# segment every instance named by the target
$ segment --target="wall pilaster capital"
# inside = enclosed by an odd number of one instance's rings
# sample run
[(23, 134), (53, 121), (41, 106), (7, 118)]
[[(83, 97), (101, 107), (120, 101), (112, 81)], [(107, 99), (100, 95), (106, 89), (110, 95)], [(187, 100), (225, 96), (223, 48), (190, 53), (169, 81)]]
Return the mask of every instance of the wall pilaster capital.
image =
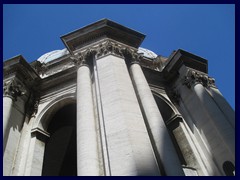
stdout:
[(3, 91), (4, 92), (3, 95), (6, 96), (11, 97), (15, 102), (17, 99), (17, 97), (21, 96), (25, 94), (26, 94), (26, 89), (19, 83), (14, 79), (11, 80), (7, 82), (4, 82)]
[(215, 79), (211, 77), (210, 77), (206, 74), (201, 72), (190, 69), (189, 69), (183, 79), (183, 85), (185, 85), (189, 88), (190, 88), (194, 85), (199, 83), (203, 85), (203, 86), (208, 88), (209, 87), (216, 87), (215, 83)]
[(140, 64), (140, 62), (143, 58), (143, 54), (141, 54), (137, 53), (137, 50), (132, 49), (128, 48), (124, 48), (123, 51), (124, 57), (130, 61), (130, 64)]
[(75, 66), (79, 67), (84, 66), (89, 66), (87, 65), (92, 64), (92, 62), (90, 61), (94, 60), (90, 57), (95, 57), (93, 56), (97, 53), (96, 52), (94, 49), (90, 48), (86, 49), (85, 51), (81, 52), (79, 52), (75, 54), (70, 57)]
[(122, 58), (126, 59), (130, 64), (134, 63), (138, 63), (138, 65), (143, 58), (143, 54), (138, 53), (136, 48), (131, 47), (129, 46), (110, 39), (106, 39), (106, 40), (101, 41), (94, 44), (86, 49), (77, 52), (73, 55), (71, 57), (72, 60), (75, 65), (80, 66), (86, 64), (91, 64), (90, 61), (94, 58), (97, 60), (109, 55), (113, 55)]
[(123, 53), (122, 52), (123, 48), (124, 47), (115, 42), (113, 42), (109, 40), (108, 41), (101, 43), (97, 46), (95, 50), (96, 50), (96, 59), (98, 59), (110, 54), (115, 55), (121, 57), (123, 57)]
[(83, 54), (82, 53), (78, 53), (73, 55), (69, 58), (71, 58), (73, 63), (75, 64), (73, 65), (80, 66), (84, 61)]

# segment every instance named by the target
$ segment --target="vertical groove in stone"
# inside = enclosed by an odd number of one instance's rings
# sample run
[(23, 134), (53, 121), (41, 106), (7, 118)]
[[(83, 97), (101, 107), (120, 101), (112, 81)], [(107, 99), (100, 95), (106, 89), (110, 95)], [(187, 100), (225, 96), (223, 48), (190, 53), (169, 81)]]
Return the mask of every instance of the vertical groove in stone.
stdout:
[(97, 104), (97, 108), (99, 120), (99, 128), (100, 132), (101, 148), (103, 159), (103, 165), (104, 175), (106, 176), (110, 176), (111, 174), (110, 166), (109, 155), (107, 143), (106, 132), (104, 122), (104, 118), (102, 106), (102, 102), (100, 90), (99, 79), (97, 70), (96, 59), (94, 59), (93, 65), (94, 71), (93, 69), (94, 74), (95, 84), (96, 98)]

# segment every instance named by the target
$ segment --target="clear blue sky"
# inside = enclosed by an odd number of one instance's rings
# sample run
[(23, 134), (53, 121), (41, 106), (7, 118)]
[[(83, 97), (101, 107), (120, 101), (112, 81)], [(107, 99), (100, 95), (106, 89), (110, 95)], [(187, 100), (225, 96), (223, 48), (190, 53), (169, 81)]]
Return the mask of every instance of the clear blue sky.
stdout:
[(20, 5), (3, 5), (3, 61), (17, 55), (22, 54), (29, 63), (37, 59), (42, 55), (50, 51), (65, 48), (59, 37), (63, 35), (99, 20), (103, 18), (107, 18), (138, 31), (146, 35), (145, 39), (141, 46), (151, 50), (158, 54), (165, 56), (169, 56), (172, 51), (180, 48), (192, 53), (200, 56), (208, 60), (209, 75), (216, 79), (216, 84), (231, 106), (235, 109), (235, 5), (226, 4), (204, 5), (163, 5), (159, 4), (149, 5), (145, 4), (121, 5), (109, 5), (105, 4), (95, 5)]

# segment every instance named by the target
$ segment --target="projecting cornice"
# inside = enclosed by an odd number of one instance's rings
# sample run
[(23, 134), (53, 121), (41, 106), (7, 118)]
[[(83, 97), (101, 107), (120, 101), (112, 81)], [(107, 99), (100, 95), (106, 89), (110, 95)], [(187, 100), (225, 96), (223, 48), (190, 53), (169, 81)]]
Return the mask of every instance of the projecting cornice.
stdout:
[(208, 72), (208, 63), (206, 59), (200, 57), (183, 50), (179, 49), (177, 51), (173, 52), (171, 56), (168, 58), (167, 63), (164, 68), (163, 70), (164, 74), (167, 79), (171, 79), (175, 77), (178, 73), (178, 70), (183, 66), (181, 65), (185, 65), (185, 66), (207, 74)]
[(136, 48), (138, 48), (144, 39), (145, 35), (121, 25), (107, 19), (103, 19), (87, 26), (65, 35), (61, 37), (62, 40), (65, 45), (70, 53), (73, 54), (75, 53), (73, 52), (85, 46), (102, 39), (105, 38), (109, 38), (130, 46)]
[(26, 61), (23, 57), (22, 55), (18, 55), (8, 60), (3, 62), (4, 77), (5, 76), (10, 75), (12, 73), (20, 73), (23, 77), (26, 80), (30, 80), (39, 79), (39, 77), (38, 75)]
[(17, 56), (16, 56), (8, 60), (3, 62), (3, 73), (4, 79), (6, 79), (14, 75), (18, 77), (23, 82), (28, 86), (32, 86), (32, 82), (36, 82), (41, 79), (40, 78), (38, 74), (35, 71), (26, 61), (21, 55)]

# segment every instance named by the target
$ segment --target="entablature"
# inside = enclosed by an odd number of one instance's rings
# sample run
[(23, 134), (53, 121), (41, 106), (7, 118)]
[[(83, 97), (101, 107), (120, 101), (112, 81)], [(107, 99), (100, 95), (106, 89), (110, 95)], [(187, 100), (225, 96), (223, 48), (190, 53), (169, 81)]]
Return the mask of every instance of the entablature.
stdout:
[(76, 50), (77, 50), (88, 45), (100, 40), (104, 38), (109, 38), (113, 39), (117, 41), (133, 47), (138, 48), (146, 36), (136, 31), (121, 25), (117, 23), (107, 19), (103, 19), (101, 20), (89, 25), (72, 32), (62, 36), (61, 38), (68, 50), (71, 54), (74, 54)]

